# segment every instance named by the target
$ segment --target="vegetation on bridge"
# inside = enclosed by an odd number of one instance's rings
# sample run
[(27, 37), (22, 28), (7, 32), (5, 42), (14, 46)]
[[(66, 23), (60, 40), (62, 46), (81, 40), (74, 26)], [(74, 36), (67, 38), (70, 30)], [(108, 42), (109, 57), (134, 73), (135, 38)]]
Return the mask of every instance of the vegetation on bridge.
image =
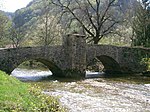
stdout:
[(0, 112), (2, 111), (8, 112), (12, 111), (17, 112), (38, 112), (36, 111), (45, 112), (63, 112), (66, 110), (62, 108), (61, 107), (57, 99), (53, 97), (46, 95), (42, 94), (40, 90), (37, 86), (32, 86), (28, 84), (21, 82), (13, 77), (10, 76), (1, 71), (0, 72)]

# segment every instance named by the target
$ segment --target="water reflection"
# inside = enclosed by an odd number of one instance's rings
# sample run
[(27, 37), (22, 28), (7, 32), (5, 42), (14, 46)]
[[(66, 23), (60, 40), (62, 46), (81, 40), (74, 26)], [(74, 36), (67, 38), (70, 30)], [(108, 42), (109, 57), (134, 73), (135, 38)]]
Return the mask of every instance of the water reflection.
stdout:
[(104, 77), (105, 73), (103, 72), (96, 72), (86, 71), (86, 76), (84, 77), (89, 78), (95, 78)]
[(52, 75), (52, 72), (47, 70), (42, 71), (44, 70), (36, 70), (32, 69), (34, 70), (24, 69), (17, 68), (10, 74), (13, 76), (17, 78), (22, 81), (38, 81), (46, 78)]
[[(52, 77), (52, 72), (48, 70), (43, 70), (37, 69), (39, 70), (35, 69), (27, 69), (17, 68), (10, 74), (13, 76), (17, 78), (22, 81), (39, 81), (50, 77), (51, 75)], [(96, 72), (86, 71), (85, 79), (86, 78), (97, 78), (104, 77), (105, 73), (103, 72)]]

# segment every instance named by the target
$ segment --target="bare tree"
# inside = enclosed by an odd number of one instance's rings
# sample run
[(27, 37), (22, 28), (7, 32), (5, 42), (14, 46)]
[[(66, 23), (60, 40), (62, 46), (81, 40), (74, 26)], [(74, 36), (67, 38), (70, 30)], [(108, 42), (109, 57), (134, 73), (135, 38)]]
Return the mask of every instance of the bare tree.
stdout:
[(19, 27), (19, 29), (15, 29), (13, 26), (10, 30), (10, 35), (8, 36), (9, 38), (10, 41), (11, 39), (13, 47), (15, 48), (19, 47), (24, 37), (23, 33)]
[(1, 39), (5, 37), (5, 35), (7, 28), (9, 20), (7, 16), (6, 18), (6, 14), (5, 16), (1, 11), (0, 13), (0, 39)]
[(77, 21), (86, 33), (87, 35), (88, 42), (93, 42), (94, 44), (98, 44), (99, 41), (105, 36), (113, 32), (114, 29), (117, 23), (119, 23), (119, 21), (120, 20), (116, 19), (117, 15), (117, 13), (114, 13), (115, 8), (116, 6), (114, 5), (115, 1), (116, 0), (56, 0), (52, 0), (52, 3), (61, 8), (63, 14), (61, 15), (66, 15), (66, 13), (71, 14), (72, 18), (70, 18), (71, 23), (73, 20)]
[(7, 43), (8, 45), (9, 41), (7, 38), (7, 37), (9, 33), (9, 29), (11, 25), (12, 21), (11, 23), (11, 20), (4, 14), (5, 13), (0, 11), (0, 47), (5, 47)]
[(44, 7), (42, 9), (42, 14), (44, 14), (40, 16), (39, 21), (40, 25), (38, 27), (39, 32), (38, 34), (40, 38), (40, 43), (42, 43), (42, 45), (47, 46), (51, 44), (55, 41), (59, 39), (57, 38), (61, 39), (60, 35), (61, 31), (61, 26), (58, 24), (57, 23), (58, 19), (57, 21), (57, 15), (56, 15), (53, 13), (52, 15), (53, 7), (51, 9), (50, 4), (48, 0), (43, 0), (42, 2)]

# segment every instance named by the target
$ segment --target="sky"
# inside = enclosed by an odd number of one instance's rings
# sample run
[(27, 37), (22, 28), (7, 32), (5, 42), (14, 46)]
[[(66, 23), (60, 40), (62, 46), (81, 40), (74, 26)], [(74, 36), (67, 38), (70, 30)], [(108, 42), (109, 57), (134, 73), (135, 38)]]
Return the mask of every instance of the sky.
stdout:
[[(0, 10), (2, 10), (8, 12), (14, 12), (18, 9), (25, 7), (30, 1), (33, 1), (31, 0), (0, 0)], [(141, 0), (136, 0), (139, 1)], [(150, 1), (150, 0), (149, 0), (149, 1)]]
[(1, 4), (0, 2), (1, 6), (1, 8), (0, 9), (7, 12), (14, 12), (18, 9), (25, 7), (26, 7), (27, 4), (31, 1), (33, 0), (0, 0)]

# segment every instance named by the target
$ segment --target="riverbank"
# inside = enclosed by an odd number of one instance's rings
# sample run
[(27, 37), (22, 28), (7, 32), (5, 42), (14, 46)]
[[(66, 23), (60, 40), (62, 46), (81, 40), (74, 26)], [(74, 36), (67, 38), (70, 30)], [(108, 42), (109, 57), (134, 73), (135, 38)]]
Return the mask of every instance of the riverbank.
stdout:
[(29, 84), (24, 83), (11, 76), (8, 75), (1, 71), (0, 72), (0, 111), (4, 112), (9, 111), (13, 111), (20, 112), (18, 111), (24, 112), (28, 112), (32, 111), (33, 112), (42, 111), (59, 112), (65, 112), (66, 110), (61, 107), (57, 99), (51, 96), (43, 95), (39, 87), (35, 85), (33, 86), (32, 86)]

